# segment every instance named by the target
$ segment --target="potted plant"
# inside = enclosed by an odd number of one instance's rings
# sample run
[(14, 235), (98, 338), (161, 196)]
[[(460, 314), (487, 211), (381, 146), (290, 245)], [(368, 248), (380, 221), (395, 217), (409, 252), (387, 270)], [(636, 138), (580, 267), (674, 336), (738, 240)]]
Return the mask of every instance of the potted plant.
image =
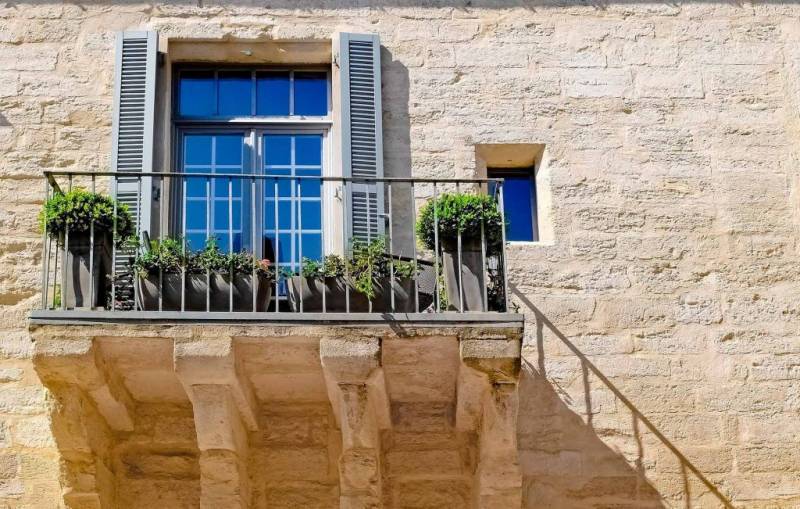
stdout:
[[(56, 240), (58, 248), (66, 247), (66, 258), (62, 263), (65, 276), (65, 284), (61, 296), (67, 308), (76, 308), (102, 306), (106, 303), (106, 280), (113, 270), (111, 266), (111, 255), (115, 242), (118, 247), (131, 236), (134, 230), (134, 222), (127, 205), (117, 202), (115, 211), (115, 201), (107, 196), (77, 188), (64, 193), (56, 193), (46, 201), (40, 215), (40, 223), (50, 237)], [(91, 239), (92, 229), (94, 234), (93, 250)], [(92, 293), (94, 302), (89, 302)], [(112, 235), (116, 227), (116, 236)]]
[(195, 263), (204, 273), (208, 273), (210, 284), (209, 307), (211, 311), (253, 311), (253, 297), (255, 293), (256, 311), (266, 311), (272, 293), (273, 269), (269, 260), (256, 260), (253, 255), (245, 251), (234, 253), (225, 253), (221, 251), (215, 237), (208, 238), (205, 248), (194, 256)]
[[(435, 200), (430, 201), (422, 207), (416, 226), (416, 234), (425, 248), (432, 250), (440, 249), (434, 256), (441, 256), (448, 309), (470, 311), (483, 311), (488, 309), (488, 303), (484, 301), (486, 268), (484, 264), (485, 258), (496, 255), (501, 251), (502, 235), (502, 218), (496, 202), (490, 196), (483, 194), (459, 193), (444, 193)], [(460, 265), (458, 243), (459, 233), (461, 238)], [(485, 253), (481, 252), (485, 241)]]
[[(337, 255), (328, 255), (321, 261), (304, 259), (299, 274), (288, 277), (289, 300), (293, 310), (300, 311), (302, 294), (302, 310), (308, 312), (322, 311), (322, 295), (325, 295), (325, 311), (333, 312), (368, 312), (412, 312), (415, 308), (414, 279), (419, 272), (415, 263), (391, 258), (385, 251), (385, 239), (378, 238), (368, 243), (357, 240), (352, 243), (351, 258), (346, 260)], [(420, 309), (427, 307), (432, 299), (430, 295), (420, 292)], [(394, 308), (392, 308), (392, 292), (394, 292)]]
[(346, 312), (347, 287), (345, 276), (345, 261), (340, 255), (328, 255), (320, 261), (303, 258), (299, 272), (285, 274), (287, 282), (288, 298), (292, 309), (297, 312), (320, 312), (324, 310), (328, 312)]
[(186, 254), (182, 241), (175, 238), (165, 238), (161, 240), (152, 240), (144, 245), (135, 245), (136, 256), (132, 265), (137, 283), (138, 304), (140, 309), (148, 311), (159, 310), (159, 298), (161, 298), (161, 311), (181, 311), (181, 297), (184, 287), (183, 281), (186, 280), (184, 299), (184, 310), (205, 310), (205, 274), (201, 275), (196, 265), (189, 263), (190, 257)]

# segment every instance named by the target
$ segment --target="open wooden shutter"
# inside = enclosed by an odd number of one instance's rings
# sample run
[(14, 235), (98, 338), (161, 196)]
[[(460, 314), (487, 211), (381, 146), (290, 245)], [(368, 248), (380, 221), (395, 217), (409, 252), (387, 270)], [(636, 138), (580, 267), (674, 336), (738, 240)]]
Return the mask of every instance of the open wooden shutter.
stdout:
[[(117, 37), (115, 93), (112, 150), (112, 170), (118, 172), (152, 172), (157, 55), (157, 33), (153, 31), (135, 31), (133, 32), (118, 32)], [(140, 231), (150, 231), (150, 207), (143, 205), (149, 201), (151, 185), (142, 185), (142, 196), (139, 196), (138, 178), (119, 178), (117, 189), (117, 198), (128, 205), (137, 217)]]
[[(111, 169), (119, 173), (130, 172), (152, 172), (157, 58), (158, 37), (156, 31), (128, 31), (117, 33), (116, 45), (115, 94), (114, 106)], [(150, 231), (151, 215), (152, 178), (126, 177), (120, 175), (112, 186), (112, 192), (121, 203), (127, 204), (137, 224), (137, 232), (140, 236)], [(114, 272), (119, 277), (117, 300), (123, 302), (127, 299), (127, 289), (132, 289), (124, 279), (129, 269), (128, 263), (131, 253), (118, 250)]]
[[(382, 117), (381, 92), (380, 45), (378, 34), (366, 34), (340, 33), (338, 43), (339, 86), (340, 94), (342, 137), (342, 164), (344, 176), (356, 178), (383, 178)], [(384, 202), (384, 185), (373, 182), (358, 182), (350, 186), (348, 201), (350, 205), (348, 236), (353, 239), (370, 240), (383, 234), (385, 225)]]

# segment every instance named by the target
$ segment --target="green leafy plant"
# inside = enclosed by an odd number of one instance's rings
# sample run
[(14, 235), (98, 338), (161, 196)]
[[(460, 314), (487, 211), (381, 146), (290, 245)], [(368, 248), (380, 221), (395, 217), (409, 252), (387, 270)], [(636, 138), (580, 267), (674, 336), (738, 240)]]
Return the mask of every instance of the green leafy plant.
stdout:
[(60, 239), (68, 229), (70, 234), (88, 232), (94, 223), (95, 234), (112, 233), (116, 226), (116, 244), (121, 245), (133, 235), (135, 226), (133, 219), (126, 204), (117, 202), (115, 215), (115, 203), (113, 199), (107, 196), (78, 188), (64, 193), (56, 193), (45, 202), (39, 216), (40, 228), (45, 229), (50, 237)]
[(451, 249), (457, 241), (460, 232), (463, 242), (480, 241), (482, 224), (488, 253), (498, 252), (501, 246), (502, 238), (502, 218), (497, 204), (491, 196), (483, 194), (459, 193), (444, 193), (437, 198), (426, 203), (421, 209), (416, 226), (416, 233), (422, 244), (428, 249), (435, 249), (437, 225), (438, 225), (438, 242), (440, 247), (444, 246)]
[(348, 273), (349, 281), (354, 290), (364, 295), (370, 300), (374, 299), (376, 293), (377, 279), (386, 275), (386, 267), (385, 240), (381, 237), (369, 242), (365, 242), (357, 239), (353, 241), (351, 248), (352, 256), (348, 263)]
[(250, 274), (255, 271), (256, 275), (273, 279), (275, 274), (274, 268), (269, 260), (259, 260), (250, 253), (245, 251), (233, 253), (224, 253), (219, 247), (217, 240), (211, 236), (202, 250), (192, 253), (185, 250), (182, 239), (178, 238), (165, 238), (161, 240), (152, 240), (147, 248), (143, 248), (142, 244), (134, 240), (128, 244), (138, 253), (132, 264), (135, 273), (142, 277), (161, 271), (165, 273), (173, 273), (180, 272), (185, 269), (188, 274), (202, 274), (208, 272), (224, 274)]
[(130, 241), (129, 244), (136, 249), (137, 254), (132, 264), (133, 271), (140, 277), (145, 277), (150, 274), (158, 273), (160, 270), (164, 273), (172, 273), (181, 272), (183, 268), (188, 268), (188, 257), (184, 252), (183, 244), (180, 239), (172, 238), (166, 238), (159, 240), (151, 240), (148, 246), (143, 246), (137, 241)]
[(345, 275), (345, 261), (340, 255), (327, 255), (320, 261), (307, 258), (303, 258), (300, 269), (300, 273), (303, 277), (320, 279), (328, 277), (339, 277)]

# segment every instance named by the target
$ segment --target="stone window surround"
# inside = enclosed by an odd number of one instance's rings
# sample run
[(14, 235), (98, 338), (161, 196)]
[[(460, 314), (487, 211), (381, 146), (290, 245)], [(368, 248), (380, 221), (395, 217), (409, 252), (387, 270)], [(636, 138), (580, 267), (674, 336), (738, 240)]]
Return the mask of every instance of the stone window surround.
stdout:
[(553, 207), (550, 182), (551, 178), (548, 152), (545, 144), (529, 143), (482, 143), (475, 145), (476, 177), (481, 178), (487, 177), (487, 168), (534, 168), (534, 181), (536, 189), (537, 205), (536, 214), (539, 232), (539, 240), (531, 242), (527, 241), (508, 242), (512, 245), (528, 246), (535, 245), (554, 245), (554, 238), (552, 212)]

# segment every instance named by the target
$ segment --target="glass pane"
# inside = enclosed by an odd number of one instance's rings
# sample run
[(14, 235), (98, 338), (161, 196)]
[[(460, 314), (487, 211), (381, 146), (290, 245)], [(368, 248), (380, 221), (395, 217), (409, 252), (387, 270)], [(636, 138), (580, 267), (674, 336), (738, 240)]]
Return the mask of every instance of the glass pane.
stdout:
[[(291, 229), (291, 206), (292, 202), (288, 200), (279, 201), (278, 211), (280, 228), (282, 230), (287, 230)], [(264, 226), (265, 230), (275, 230), (275, 209), (273, 200), (265, 200), (264, 219)]]
[(216, 112), (215, 104), (214, 75), (213, 71), (186, 71), (181, 72), (179, 85), (179, 116), (213, 116)]
[(207, 224), (206, 205), (205, 201), (197, 200), (198, 201), (192, 200), (186, 202), (186, 226), (187, 230), (205, 230)]
[(205, 245), (206, 238), (206, 234), (204, 233), (193, 233), (187, 234), (186, 238), (187, 244), (187, 249), (191, 251), (197, 251), (202, 249)]
[(257, 74), (256, 93), (256, 114), (267, 116), (289, 116), (290, 85), (289, 72), (265, 72)]
[(321, 166), (322, 146), (322, 140), (321, 135), (297, 135), (295, 138), (295, 164), (300, 165), (308, 165)]
[[(217, 165), (241, 165), (243, 158), (244, 135), (240, 134), (234, 134), (232, 135), (222, 135), (216, 136), (215, 156)], [(241, 173), (240, 169), (236, 169), (226, 168), (222, 173)]]
[[(214, 196), (217, 198), (223, 198), (227, 200), (230, 194), (232, 198), (241, 197), (241, 188), (242, 184), (241, 179), (231, 178), (215, 178)], [(229, 182), (231, 187), (229, 190)]]
[(532, 180), (528, 174), (520, 176), (505, 176), (503, 191), (505, 217), (508, 224), (506, 236), (509, 241), (533, 241), (533, 217), (534, 209)]
[(303, 230), (317, 230), (321, 229), (321, 205), (319, 201), (307, 201), (303, 200), (301, 204), (302, 217), (298, 216), (298, 227), (301, 226)]
[(313, 72), (295, 72), (294, 77), (294, 115), (315, 116), (322, 116), (326, 115), (328, 110), (327, 101), (327, 73)]
[[(229, 232), (228, 216), (229, 204), (227, 200), (216, 200), (214, 208), (214, 227), (219, 238), (220, 237), (227, 237)], [(241, 201), (235, 200), (229, 205), (232, 207), (233, 213), (232, 229), (237, 230), (241, 229)]]
[(251, 115), (252, 85), (251, 73), (246, 71), (229, 71), (218, 73), (218, 115), (223, 116), (247, 116)]
[(264, 135), (264, 161), (265, 165), (291, 165), (291, 136), (281, 135)]
[(189, 134), (184, 136), (184, 164), (189, 165), (210, 165), (212, 161), (212, 136), (208, 135)]
[[(276, 194), (275, 184), (277, 183), (277, 195), (280, 196), (287, 197), (291, 196), (291, 191), (293, 179), (287, 178), (281, 179), (264, 179), (264, 194), (266, 198), (274, 198)], [(278, 170), (270, 170), (270, 173), (278, 173)]]
[[(206, 178), (194, 177), (196, 178), (186, 178), (186, 191), (187, 197), (206, 197)], [(186, 173), (197, 172), (199, 170), (193, 170), (189, 169)]]
[(322, 259), (321, 238), (321, 234), (303, 234), (298, 236), (298, 248), (297, 246), (298, 255), (297, 259), (301, 259), (300, 254), (299, 237), (302, 237), (302, 258), (318, 259)]
[(320, 197), (321, 195), (322, 180), (314, 179), (302, 179), (299, 183), (302, 198)]
[[(287, 233), (285, 234), (280, 234), (277, 249), (278, 262), (281, 266), (291, 262), (290, 256), (291, 248), (291, 235)], [(274, 234), (265, 235), (266, 240), (267, 238), (266, 252), (269, 259), (275, 261), (275, 252), (276, 250)]]

